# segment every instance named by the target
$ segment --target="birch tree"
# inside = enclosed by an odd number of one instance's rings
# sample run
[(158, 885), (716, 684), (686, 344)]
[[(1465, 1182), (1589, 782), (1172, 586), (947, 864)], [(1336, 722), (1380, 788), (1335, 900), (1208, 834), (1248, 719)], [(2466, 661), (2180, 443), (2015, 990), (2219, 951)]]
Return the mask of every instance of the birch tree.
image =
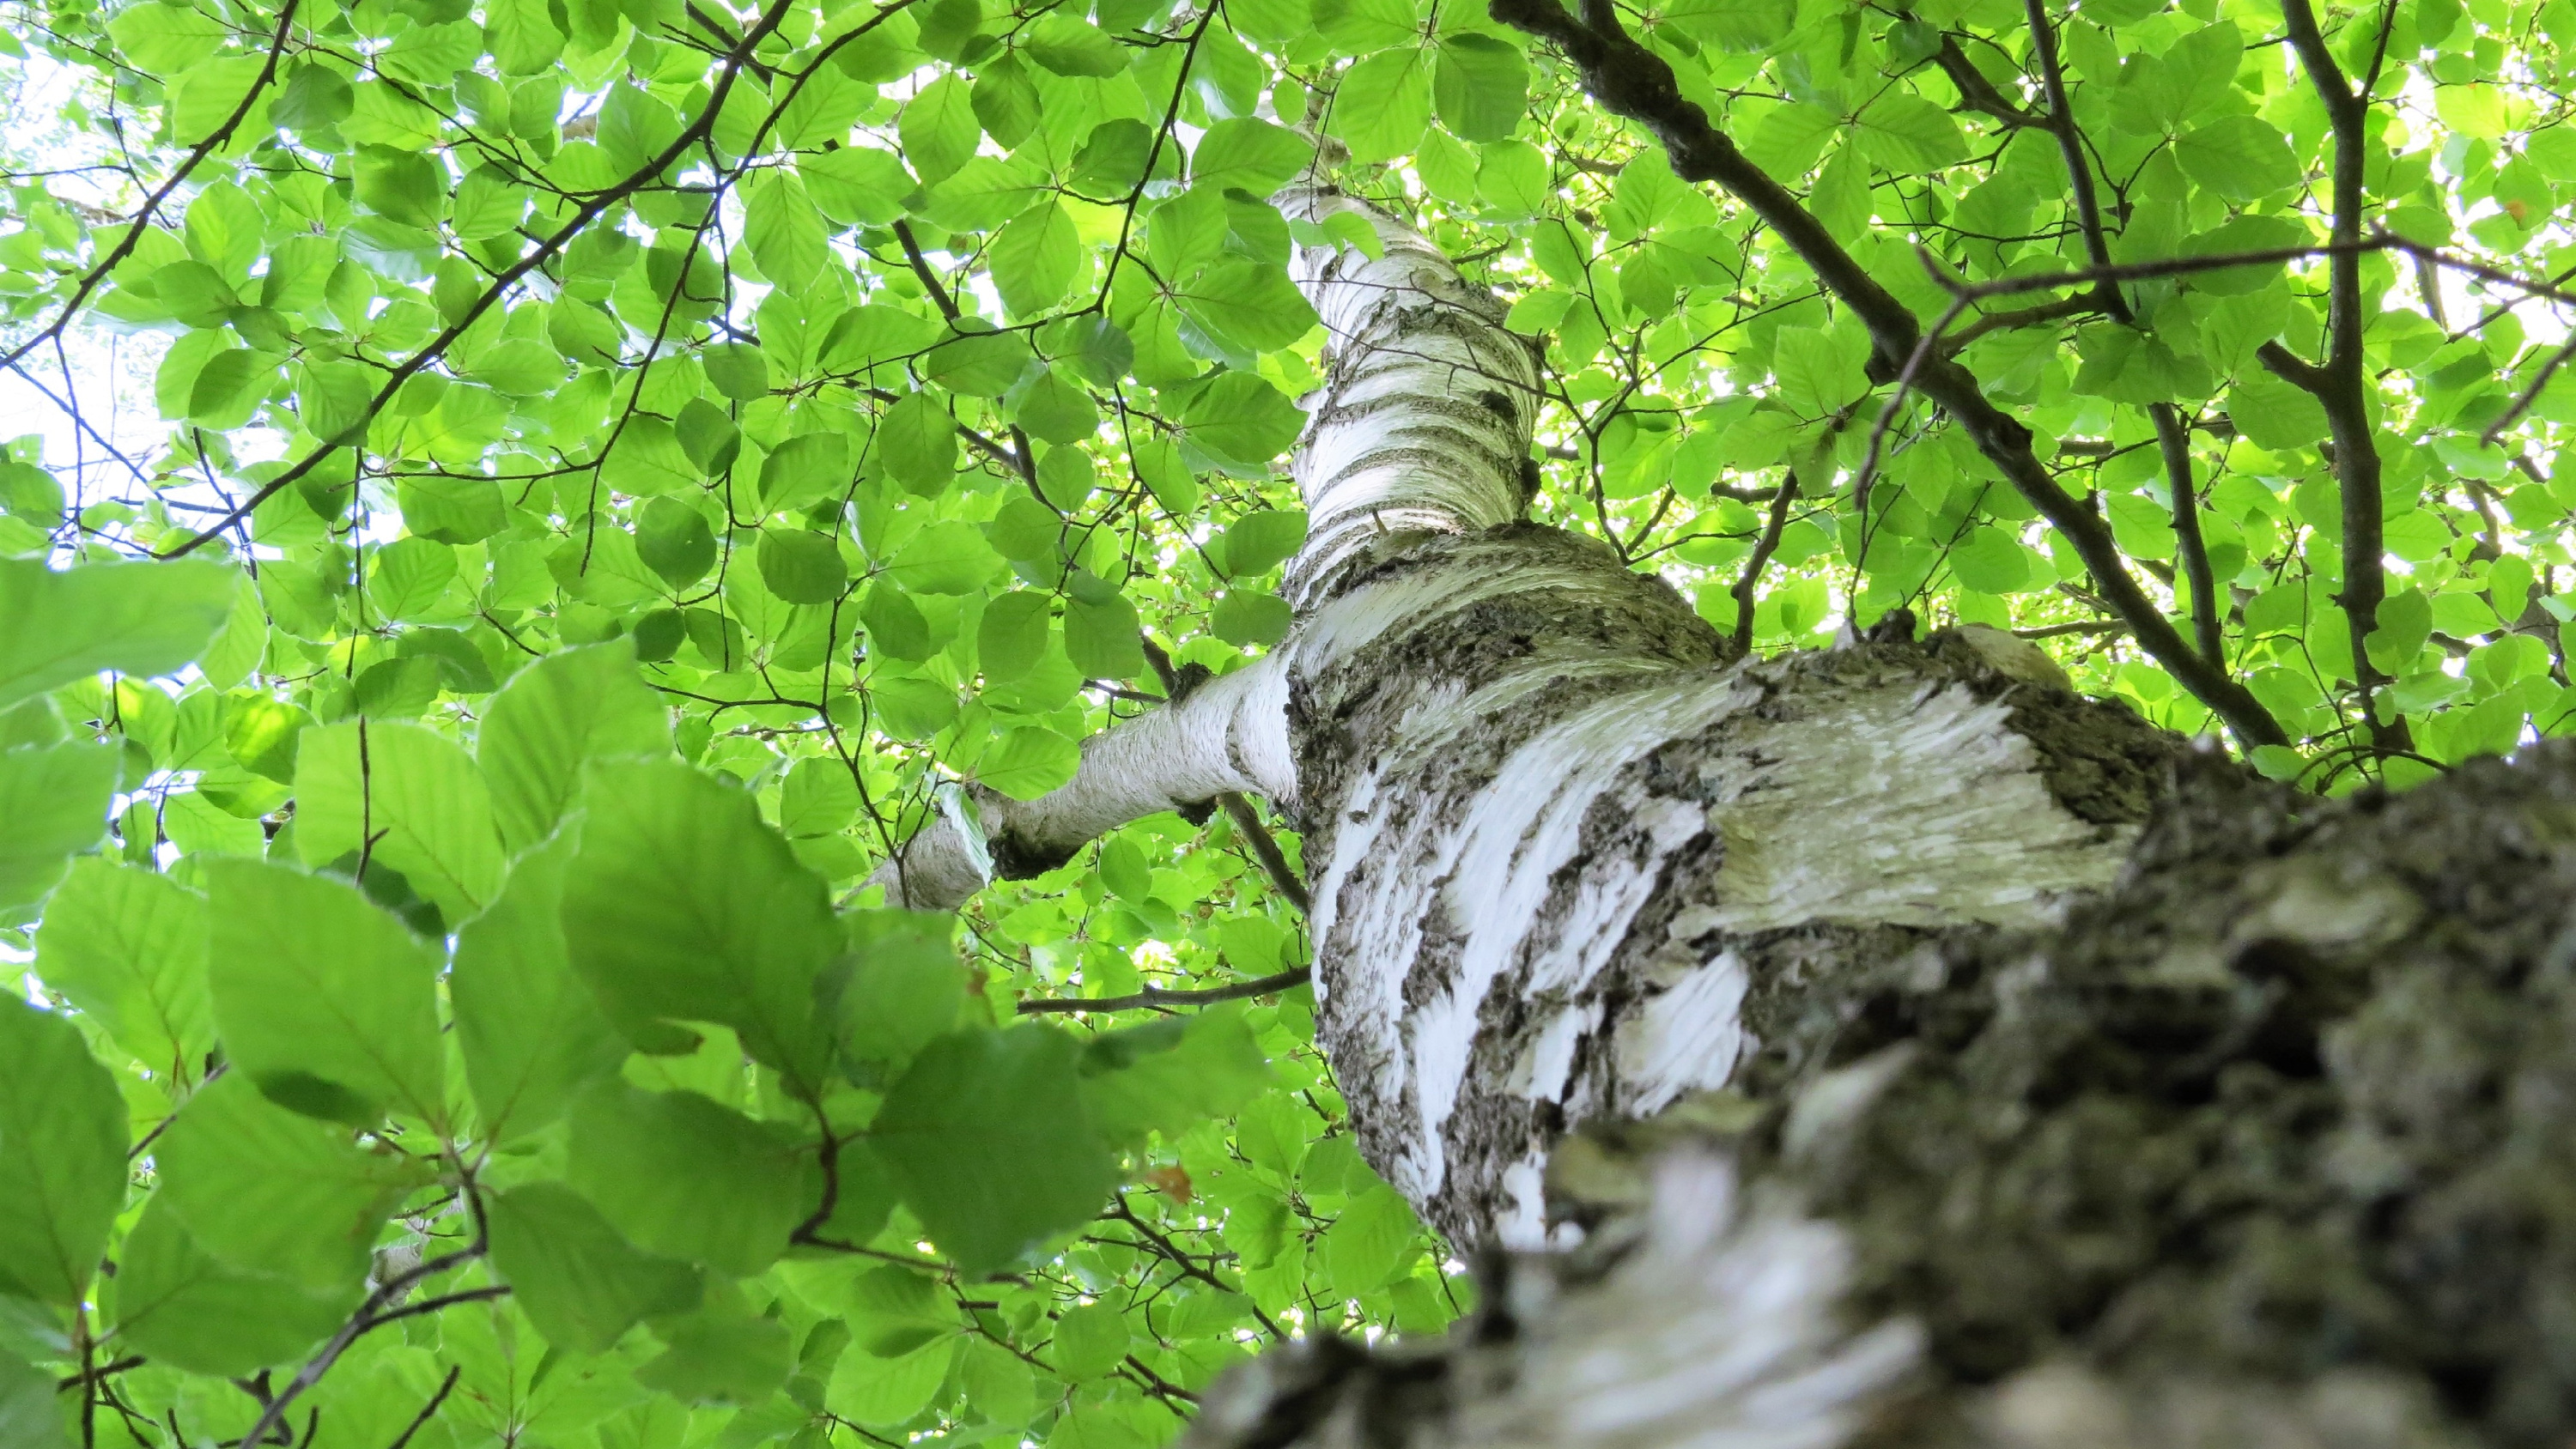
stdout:
[(2550, 1445), (2569, 1432), (2568, 824), (2564, 428), (2563, 1), (2315, 9), (2308, 3), (1823, 5), (1229, 0), (1226, 6), (470, 0), (9, 6), (15, 69), (0, 360), (33, 428), (0, 464), (0, 1446), (977, 1444)]

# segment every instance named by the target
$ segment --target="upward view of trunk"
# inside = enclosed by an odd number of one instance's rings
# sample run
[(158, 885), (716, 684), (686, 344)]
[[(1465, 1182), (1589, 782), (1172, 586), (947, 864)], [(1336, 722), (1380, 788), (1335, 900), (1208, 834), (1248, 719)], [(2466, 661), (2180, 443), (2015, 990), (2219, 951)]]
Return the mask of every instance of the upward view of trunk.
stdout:
[[(1536, 368), (1494, 304), (1421, 237), (1372, 212), (1384, 255), (1308, 247), (1296, 268), (1333, 341), (1296, 467), (1312, 530), (1288, 577), (1297, 626), (1267, 657), (1091, 742), (1076, 780), (1033, 804), (970, 792), (881, 874), (912, 905), (952, 905), (988, 877), (1046, 869), (1120, 821), (1234, 790), (1267, 796), (1305, 832), (1321, 1035), (1367, 1158), (1438, 1227), (1488, 1264), (1481, 1314), (1449, 1342), (1372, 1351), (1317, 1340), (1259, 1361), (1214, 1390), (1195, 1433), (1204, 1441), (1656, 1445), (2566, 1445), (2576, 1417), (2576, 989), (2576, 762), (2558, 754), (2470, 769), (2407, 797), (2318, 802), (2261, 785), (2112, 705), (2076, 697), (2035, 649), (1991, 631), (1904, 632), (1783, 659), (1742, 659), (1668, 587), (1593, 540), (1524, 521)], [(1310, 217), (1357, 204), (1321, 191), (1292, 201)]]

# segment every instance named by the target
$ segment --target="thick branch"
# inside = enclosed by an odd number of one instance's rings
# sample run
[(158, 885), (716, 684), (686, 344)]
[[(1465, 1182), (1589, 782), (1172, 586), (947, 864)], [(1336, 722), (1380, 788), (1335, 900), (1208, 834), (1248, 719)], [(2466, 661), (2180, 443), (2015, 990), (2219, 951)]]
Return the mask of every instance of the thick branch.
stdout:
[(942, 794), (940, 811), (867, 880), (886, 887), (889, 900), (916, 909), (952, 909), (994, 877), (1025, 878), (1061, 865), (1085, 844), (1126, 822), (1164, 810), (1185, 809), (1227, 793), (1251, 792), (1292, 803), (1296, 796), (1294, 769), (1287, 748), (1285, 674), (1277, 655), (1198, 686), (1179, 699), (1084, 741), (1075, 779), (1038, 799), (1020, 802), (981, 787), (951, 788)]
[(1750, 207), (1861, 321), (1873, 338), (1872, 377), (1883, 384), (1911, 366), (1915, 385), (1950, 414), (2032, 505), (2069, 540), (2119, 617), (2130, 624), (2143, 648), (2232, 727), (2247, 744), (2287, 743), (2282, 727), (2247, 689), (2195, 652), (2128, 571), (2106, 520), (2062, 488), (2034, 454), (2031, 430), (1990, 403), (1974, 376), (1949, 357), (1916, 357), (1923, 329), (1912, 311), (1874, 279), (1791, 193), (1749, 160), (1679, 89), (1668, 64), (1627, 36), (1606, 4), (1587, 4), (1585, 22), (1578, 22), (1554, 0), (1490, 0), (1494, 18), (1557, 45), (1575, 65), (1587, 91), (1608, 110), (1641, 122), (1665, 144), (1677, 176), (1721, 184)]

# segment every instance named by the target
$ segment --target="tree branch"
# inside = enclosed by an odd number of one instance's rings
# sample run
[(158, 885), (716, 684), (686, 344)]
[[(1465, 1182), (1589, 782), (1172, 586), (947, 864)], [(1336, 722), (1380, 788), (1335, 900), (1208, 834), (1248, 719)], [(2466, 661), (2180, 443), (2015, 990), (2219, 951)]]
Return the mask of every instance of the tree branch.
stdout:
[(1231, 1000), (1244, 999), (1290, 990), (1311, 980), (1311, 968), (1300, 968), (1270, 976), (1209, 989), (1176, 991), (1150, 987), (1128, 996), (1112, 998), (1037, 999), (1019, 1002), (1016, 1009), (1019, 1014), (1077, 1013), (1207, 1006)]
[(2065, 536), (2144, 649), (2233, 728), (2247, 744), (2287, 743), (2286, 732), (2252, 693), (2196, 653), (2127, 570), (2106, 520), (2059, 485), (2033, 452), (2031, 430), (1995, 407), (1972, 374), (1951, 359), (1921, 357), (1922, 327), (1912, 311), (1874, 279), (1793, 195), (1748, 159), (1679, 89), (1669, 65), (1625, 34), (1607, 3), (1586, 3), (1586, 22), (1578, 22), (1555, 0), (1489, 0), (1494, 19), (1557, 45), (1576, 68), (1587, 92), (1606, 109), (1644, 124), (1664, 144), (1679, 177), (1723, 185), (1754, 211), (1862, 322), (1873, 339), (1870, 377), (1881, 384), (1909, 371), (1925, 394), (1946, 410), (2032, 506)]
[(1799, 484), (1794, 470), (1785, 474), (1783, 482), (1774, 496), (1764, 528), (1739, 577), (1729, 590), (1737, 610), (1730, 640), (1739, 654), (1749, 650), (1753, 632), (1754, 594), (1759, 578), (1781, 541), (1790, 509), (1798, 494)]
[(2174, 405), (2160, 402), (2150, 408), (2166, 473), (2178, 549), (2189, 586), (2196, 643), (2203, 656), (2224, 668), (2225, 658), (2216, 580), (2202, 533), (2187, 428)]
[[(2370, 415), (2360, 252), (2339, 250), (2329, 261), (2328, 354), (2309, 388), (2324, 409), (2334, 443), (2341, 507), (2342, 602), (2351, 638), (2352, 668), (2365, 725), (2376, 748), (2393, 753), (2412, 750), (2411, 734), (2402, 715), (2383, 723), (2374, 707), (2374, 691), (2387, 680), (2369, 659), (2366, 644), (2385, 596), (2382, 467)], [(2333, 138), (2331, 241), (2348, 246), (2361, 241), (2366, 195), (2368, 96), (2353, 90), (2320, 31), (2309, 0), (2283, 0), (2283, 15), (2289, 40), (2327, 112)]]

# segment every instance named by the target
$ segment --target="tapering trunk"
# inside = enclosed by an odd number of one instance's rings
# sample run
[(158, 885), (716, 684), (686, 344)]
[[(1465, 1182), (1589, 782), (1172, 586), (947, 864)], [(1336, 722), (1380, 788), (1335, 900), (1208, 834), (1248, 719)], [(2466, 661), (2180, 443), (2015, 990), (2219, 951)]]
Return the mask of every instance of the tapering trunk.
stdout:
[[(1461, 1247), (1494, 1249), (1486, 1312), (1452, 1343), (1375, 1353), (1318, 1344), (1268, 1358), (1220, 1386), (1196, 1432), (1203, 1440), (1684, 1444), (2431, 1444), (2466, 1427), (2498, 1443), (2565, 1444), (2576, 1404), (2576, 1054), (2576, 934), (2555, 946), (2576, 870), (2576, 766), (2483, 767), (2404, 799), (2318, 804), (2258, 784), (2109, 704), (2077, 698), (2034, 649), (1988, 630), (1887, 638), (1779, 660), (1741, 660), (1674, 592), (1595, 541), (1522, 522), (1535, 391), (1531, 354), (1428, 242), (1373, 213), (1384, 255), (1311, 247), (1297, 266), (1334, 342), (1296, 470), (1313, 528), (1289, 575), (1298, 624), (1270, 656), (1090, 745), (1075, 783), (1034, 805), (975, 795), (885, 874), (916, 905), (957, 899), (985, 873), (1047, 866), (1120, 819), (1234, 789), (1266, 794), (1300, 821), (1312, 873), (1320, 1033), (1369, 1160)], [(1309, 216), (1355, 204), (1320, 192), (1285, 199)]]

